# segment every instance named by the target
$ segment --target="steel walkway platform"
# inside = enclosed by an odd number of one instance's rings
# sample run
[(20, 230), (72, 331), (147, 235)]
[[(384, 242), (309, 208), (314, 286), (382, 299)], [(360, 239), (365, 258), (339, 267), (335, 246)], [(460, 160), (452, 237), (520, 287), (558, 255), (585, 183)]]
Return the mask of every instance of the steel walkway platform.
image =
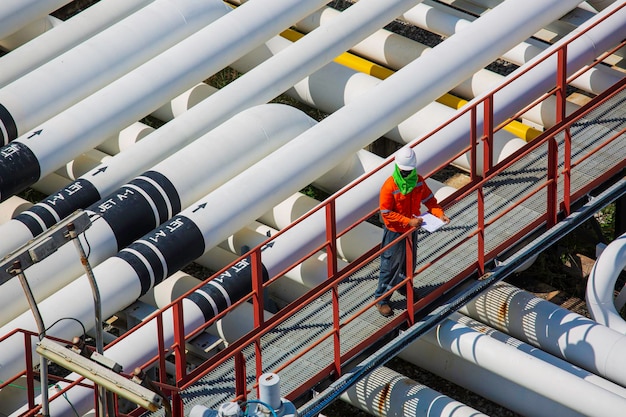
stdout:
[[(511, 240), (517, 232), (543, 215), (547, 198), (545, 189), (519, 204), (510, 203), (515, 199), (544, 183), (547, 175), (547, 144), (535, 149), (488, 183), (485, 189), (485, 223), (497, 218), (485, 232), (485, 252), (490, 251)], [(446, 208), (446, 214), (452, 219), (451, 224), (431, 234), (420, 231), (417, 268), (446, 252), (445, 258), (441, 262), (437, 262), (416, 277), (414, 284), (421, 296), (426, 295), (466, 269), (476, 261), (476, 237), (459, 244), (477, 228), (477, 201), (473, 194)], [(601, 151), (579, 162), (572, 172), (571, 183), (572, 193), (583, 189), (602, 174), (618, 167), (623, 170), (626, 157), (626, 89), (622, 91), (573, 125), (571, 129), (572, 141), (572, 161), (612, 135), (620, 135)], [(330, 290), (310, 304), (303, 306), (285, 322), (261, 338), (264, 372), (281, 366), (333, 328)], [(181, 393), (185, 407), (185, 415), (188, 415), (193, 405), (200, 404), (213, 409), (235, 397), (234, 360), (229, 360)], [(339, 285), (341, 318), (347, 317), (371, 301), (377, 282), (379, 261), (376, 259), (351, 275)], [(329, 364), (333, 357), (333, 345), (330, 337), (293, 364), (280, 371), (281, 390), (284, 395), (298, 389)], [(352, 349), (389, 322), (373, 308), (341, 328), (341, 348), (342, 354)], [(251, 392), (249, 398), (255, 398), (255, 391), (252, 387), (256, 373), (254, 346), (250, 346), (243, 352), (246, 359), (247, 385)], [(397, 315), (405, 309), (405, 298), (395, 294), (392, 298), (392, 307)], [(559, 147), (560, 171), (563, 167), (563, 134), (556, 137)], [(562, 191), (564, 177), (560, 174), (558, 188)], [(143, 415), (163, 415), (162, 411)], [(497, 219), (506, 210), (510, 211)]]

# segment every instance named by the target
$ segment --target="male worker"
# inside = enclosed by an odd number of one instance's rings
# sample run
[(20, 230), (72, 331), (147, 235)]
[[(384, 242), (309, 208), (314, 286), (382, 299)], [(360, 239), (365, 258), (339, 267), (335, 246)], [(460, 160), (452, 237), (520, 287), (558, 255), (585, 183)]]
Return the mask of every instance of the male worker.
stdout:
[[(380, 192), (380, 214), (384, 223), (382, 243), (383, 247), (413, 228), (413, 243), (417, 244), (417, 231), (423, 222), (420, 216), (420, 207), (423, 203), (430, 213), (448, 223), (449, 219), (445, 215), (443, 210), (422, 177), (416, 172), (417, 160), (415, 153), (409, 145), (403, 147), (396, 153), (394, 172), (384, 183)], [(400, 241), (383, 252), (381, 256), (379, 282), (373, 297), (377, 299), (385, 294), (393, 287), (406, 278), (405, 270), (406, 266), (406, 250), (405, 241)], [(376, 306), (381, 315), (388, 317), (394, 315), (389, 303), (392, 294), (388, 294), (377, 302)], [(406, 285), (397, 290), (402, 295), (406, 295)], [(415, 255), (412, 263), (415, 269)]]

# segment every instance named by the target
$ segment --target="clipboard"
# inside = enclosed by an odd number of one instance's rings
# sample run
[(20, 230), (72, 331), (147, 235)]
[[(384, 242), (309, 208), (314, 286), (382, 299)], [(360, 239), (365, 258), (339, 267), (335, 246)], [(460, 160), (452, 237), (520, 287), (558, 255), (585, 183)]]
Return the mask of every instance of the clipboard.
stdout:
[(422, 223), (421, 228), (431, 233), (437, 230), (446, 224), (444, 221), (428, 212), (427, 212), (415, 217), (422, 218), (423, 222)]

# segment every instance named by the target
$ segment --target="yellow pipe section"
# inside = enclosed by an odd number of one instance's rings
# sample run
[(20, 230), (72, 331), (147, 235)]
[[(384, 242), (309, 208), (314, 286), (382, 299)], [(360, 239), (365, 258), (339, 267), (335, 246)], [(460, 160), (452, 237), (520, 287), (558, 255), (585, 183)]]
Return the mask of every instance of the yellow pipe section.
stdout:
[[(383, 66), (379, 65), (348, 52), (347, 51), (334, 59), (334, 62), (360, 72), (365, 73), (380, 79), (385, 79), (395, 72)], [(518, 121), (511, 121), (503, 127), (503, 129), (516, 136), (521, 138), (526, 141), (531, 141), (541, 134), (542, 132)], [(467, 104), (467, 101), (448, 93), (446, 93), (435, 101), (452, 108), (458, 109)], [(305, 35), (292, 29), (287, 29), (281, 33), (281, 36), (293, 42), (295, 42)]]

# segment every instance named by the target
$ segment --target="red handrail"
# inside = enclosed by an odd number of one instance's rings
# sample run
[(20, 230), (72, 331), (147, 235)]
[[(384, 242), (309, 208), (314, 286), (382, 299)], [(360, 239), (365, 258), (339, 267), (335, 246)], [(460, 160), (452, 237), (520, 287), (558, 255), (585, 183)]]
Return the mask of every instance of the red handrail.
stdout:
[[(446, 124), (450, 123), (465, 115), (469, 116), (469, 143), (463, 150), (440, 166), (434, 172), (447, 165), (458, 156), (467, 152), (471, 155), (470, 183), (443, 201), (443, 206), (448, 206), (471, 194), (477, 194), (477, 230), (470, 231), (456, 245), (419, 268), (420, 273), (435, 264), (461, 244), (476, 240), (476, 261), (459, 274), (415, 303), (409, 290), (408, 310), (390, 319), (387, 325), (347, 352), (341, 353), (341, 330), (374, 305), (375, 299), (342, 319), (339, 313), (341, 300), (338, 290), (339, 283), (354, 271), (379, 256), (385, 248), (375, 247), (339, 271), (337, 263), (337, 240), (376, 213), (375, 209), (344, 230), (337, 230), (335, 204), (339, 198), (392, 162), (389, 157), (384, 164), (342, 189), (269, 239), (231, 263), (180, 298), (157, 312), (111, 344), (106, 348), (120, 342), (143, 326), (156, 321), (159, 353), (142, 367), (159, 364), (161, 384), (166, 384), (165, 364), (166, 356), (174, 352), (176, 376), (175, 386), (164, 389), (171, 397), (174, 417), (182, 417), (183, 405), (180, 392), (230, 359), (234, 361), (236, 399), (245, 400), (249, 392), (246, 382), (246, 362), (242, 351), (249, 346), (254, 346), (257, 378), (264, 371), (262, 337), (286, 320), (303, 305), (330, 291), (331, 296), (332, 326), (290, 359), (272, 371), (280, 372), (329, 339), (333, 342), (333, 356), (309, 382), (317, 382), (329, 374), (340, 376), (345, 363), (387, 331), (403, 323), (412, 324), (419, 310), (465, 279), (466, 274), (476, 270), (479, 275), (484, 274), (489, 260), (501, 247), (487, 251), (485, 247), (485, 231), (512, 209), (510, 208), (489, 221), (485, 221), (484, 185), (527, 153), (541, 146), (548, 146), (548, 178), (512, 203), (519, 204), (543, 190), (548, 189), (545, 213), (528, 224), (513, 237), (520, 238), (544, 223), (550, 226), (556, 224), (560, 211), (569, 215), (572, 198), (569, 180), (570, 172), (590, 154), (597, 152), (597, 148), (575, 161), (571, 161), (571, 139), (569, 128), (573, 122), (593, 109), (595, 104), (586, 107), (569, 116), (565, 114), (565, 88), (575, 77), (567, 77), (566, 61), (567, 45), (585, 33), (581, 32), (550, 54), (519, 70), (515, 75), (487, 94), (462, 108)], [(524, 148), (500, 163), (494, 165), (492, 153), (493, 134), (510, 121), (519, 117), (521, 112), (494, 127), (493, 111), (495, 94), (549, 58), (557, 55), (556, 87), (523, 109), (524, 111), (556, 93), (557, 103), (557, 124)], [(246, 295), (203, 325), (187, 334), (184, 330), (184, 314), (182, 300), (196, 289), (219, 276), (235, 264), (247, 261), (248, 257), (252, 271), (252, 290)], [(326, 228), (325, 242), (264, 283), (262, 274), (262, 248), (321, 210), (325, 210)], [(229, 311), (249, 300), (253, 302), (255, 328), (247, 334), (192, 370), (186, 370), (185, 343), (225, 316)], [(327, 280), (285, 307), (268, 320), (263, 319), (263, 291), (286, 272), (310, 257), (321, 249), (328, 253)], [(411, 233), (407, 232), (393, 242), (397, 243), (403, 241), (407, 248), (407, 278), (390, 291), (411, 284), (414, 274), (411, 267), (414, 254)], [(561, 132), (565, 133), (565, 164), (562, 172), (558, 171), (558, 150), (554, 136)], [(163, 314), (171, 312), (173, 320), (174, 344), (166, 347)], [(12, 380), (28, 375), (29, 405), (34, 411), (34, 387), (32, 383), (32, 371), (24, 371)], [(476, 163), (479, 143), (483, 144), (483, 166), (480, 175)], [(444, 128), (445, 124), (411, 144), (415, 147)], [(559, 175), (563, 175), (565, 187), (560, 198), (556, 184)], [(34, 333), (24, 332), (26, 353), (31, 351), (30, 340)], [(483, 111), (482, 130), (479, 134), (477, 111)], [(620, 82), (604, 95), (623, 89), (625, 82)], [(304, 393), (305, 386), (287, 395), (294, 396)], [(622, 131), (598, 147), (605, 146), (620, 135)], [(26, 355), (29, 370), (32, 366), (30, 355)], [(17, 330), (0, 339), (4, 340), (17, 332)], [(11, 382), (0, 383), (0, 389)], [(581, 70), (574, 75), (579, 76), (585, 71)], [(624, 41), (613, 50), (625, 45)]]

